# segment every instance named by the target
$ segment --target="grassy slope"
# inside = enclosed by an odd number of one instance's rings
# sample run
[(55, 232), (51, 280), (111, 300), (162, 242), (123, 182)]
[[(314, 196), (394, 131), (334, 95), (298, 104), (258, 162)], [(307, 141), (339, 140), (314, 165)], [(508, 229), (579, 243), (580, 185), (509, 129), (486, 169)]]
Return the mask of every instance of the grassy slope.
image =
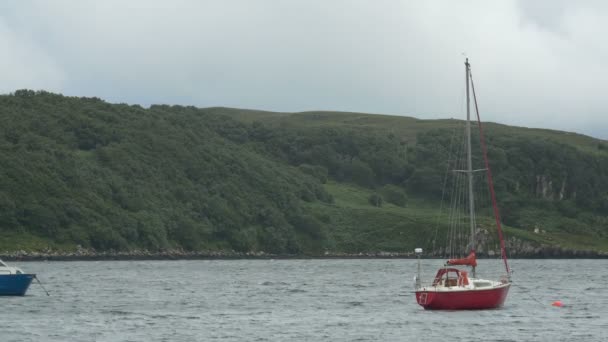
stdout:
[[(259, 121), (278, 126), (287, 125), (296, 127), (355, 127), (392, 133), (399, 135), (402, 139), (414, 141), (418, 133), (435, 129), (460, 127), (464, 121), (453, 119), (425, 120), (404, 116), (343, 112), (332, 112), (316, 111), (293, 113), (281, 113), (225, 108), (218, 109), (222, 112), (245, 122)], [(486, 134), (516, 135), (533, 139), (546, 139), (572, 146), (589, 153), (600, 153), (608, 155), (608, 150), (598, 150), (598, 144), (601, 140), (581, 134), (569, 132), (545, 129), (510, 126), (488, 122), (483, 124)]]
[[(335, 197), (335, 203), (331, 205), (315, 203), (309, 204), (309, 208), (318, 215), (330, 217), (331, 222), (328, 234), (335, 244), (328, 249), (344, 250), (353, 252), (362, 250), (369, 251), (382, 251), (403, 252), (412, 251), (415, 247), (432, 248), (432, 239), (441, 240), (445, 232), (443, 223), (438, 217), (440, 210), (437, 203), (431, 203), (418, 199), (410, 199), (405, 208), (399, 207), (386, 203), (380, 208), (370, 205), (367, 200), (373, 191), (358, 186), (341, 183), (329, 182), (325, 188)], [(608, 240), (598, 238), (588, 232), (581, 232), (576, 234), (559, 231), (549, 231), (545, 233), (537, 234), (528, 229), (522, 229), (502, 225), (506, 239), (513, 237), (526, 241), (532, 241), (539, 244), (550, 245), (558, 245), (565, 248), (580, 250), (608, 251)], [(494, 229), (494, 222), (492, 217), (478, 218), (480, 225), (489, 229)]]
[[(409, 251), (415, 247), (424, 246), (429, 248), (430, 241), (444, 233), (440, 223), (438, 227), (438, 203), (429, 203), (411, 196), (406, 209), (389, 204), (379, 208), (370, 205), (367, 200), (373, 191), (349, 184), (330, 182), (325, 187), (335, 198), (334, 205), (318, 204), (309, 204), (310, 209), (318, 216), (332, 219), (328, 234), (330, 241), (329, 249), (360, 250), (370, 250)], [(422, 120), (409, 117), (345, 112), (323, 112), (281, 113), (246, 111), (235, 109), (223, 109), (224, 113), (247, 122), (259, 121), (278, 127), (346, 127), (394, 133), (403, 141), (415, 143), (416, 135), (421, 132), (441, 128), (457, 128), (463, 125), (462, 121), (453, 119), (433, 120)], [(541, 234), (534, 234), (531, 227), (519, 228), (504, 226), (505, 238), (514, 237), (540, 244), (557, 245), (566, 248), (584, 250), (608, 251), (608, 239), (599, 237), (591, 231), (564, 232), (551, 229), (563, 217), (553, 217), (540, 210), (531, 208), (528, 214), (537, 221), (539, 217), (544, 218), (540, 227), (548, 232)], [(487, 123), (483, 125), (487, 134), (494, 134), (526, 137), (532, 139), (545, 139), (572, 146), (586, 153), (601, 154), (608, 155), (607, 149), (598, 149), (598, 145), (604, 141), (580, 134), (553, 130), (509, 126), (495, 123)], [(493, 227), (492, 218), (485, 218), (488, 227)]]

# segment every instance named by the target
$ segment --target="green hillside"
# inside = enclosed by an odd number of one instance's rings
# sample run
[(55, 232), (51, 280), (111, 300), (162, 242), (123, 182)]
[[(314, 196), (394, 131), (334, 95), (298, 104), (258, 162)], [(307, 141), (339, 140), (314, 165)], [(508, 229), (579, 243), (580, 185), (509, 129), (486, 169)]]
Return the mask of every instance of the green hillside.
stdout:
[[(420, 120), (408, 117), (338, 112), (279, 113), (225, 108), (207, 108), (155, 105), (148, 109), (122, 104), (110, 104), (96, 98), (74, 98), (43, 92), (22, 90), (0, 97), (0, 251), (20, 250), (71, 250), (79, 246), (101, 250), (163, 249), (261, 251), (271, 253), (304, 254), (379, 252), (406, 252), (418, 247), (434, 250), (445, 241), (447, 225), (437, 218), (443, 191), (442, 186), (453, 133), (463, 125), (459, 120)], [(573, 133), (490, 124), (484, 126), (502, 215), (510, 245), (521, 251), (543, 245), (578, 250), (608, 252), (608, 143)], [(481, 215), (479, 226), (492, 230), (491, 218)], [(486, 249), (495, 249), (493, 240), (487, 242)], [(482, 212), (489, 214), (489, 208), (481, 206)]]

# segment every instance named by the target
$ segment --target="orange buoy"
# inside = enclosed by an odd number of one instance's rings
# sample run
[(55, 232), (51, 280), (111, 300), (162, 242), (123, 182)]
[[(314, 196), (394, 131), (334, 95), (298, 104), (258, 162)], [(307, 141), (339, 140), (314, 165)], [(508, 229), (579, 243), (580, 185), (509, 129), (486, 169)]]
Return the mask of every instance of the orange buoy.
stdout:
[(552, 306), (558, 307), (562, 307), (563, 305), (563, 303), (562, 302), (558, 300), (559, 301), (554, 301), (552, 304)]

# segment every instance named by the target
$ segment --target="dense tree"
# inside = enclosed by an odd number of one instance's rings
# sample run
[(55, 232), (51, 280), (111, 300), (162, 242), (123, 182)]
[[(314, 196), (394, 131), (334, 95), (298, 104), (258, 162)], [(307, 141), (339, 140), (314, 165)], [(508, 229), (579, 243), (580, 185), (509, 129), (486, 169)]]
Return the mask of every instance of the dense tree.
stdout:
[[(391, 205), (408, 208), (411, 201), (424, 199), (436, 204), (445, 194), (446, 163), (462, 150), (462, 140), (456, 135), (463, 123), (453, 120), (430, 122), (412, 119), (350, 113), (309, 113), (283, 114), (230, 109), (153, 105), (148, 110), (136, 105), (110, 104), (96, 98), (73, 98), (41, 91), (19, 90), (0, 99), (0, 231), (38, 237), (62, 246), (80, 245), (100, 249), (227, 249), (281, 253), (297, 253), (332, 248), (352, 251), (366, 247), (398, 249), (397, 239), (375, 240), (360, 229), (384, 229), (389, 236), (416, 227), (414, 222), (404, 223), (384, 212)], [(488, 150), (504, 222), (516, 227), (527, 227), (543, 215), (558, 221), (577, 220), (577, 225), (555, 224), (556, 229), (590, 231), (599, 236), (606, 233), (608, 205), (608, 154), (602, 141), (546, 131), (535, 132), (489, 124), (487, 132)], [(362, 203), (375, 210), (368, 215), (333, 204), (333, 196), (326, 190), (337, 184), (350, 184), (368, 191)], [(414, 234), (397, 235), (427, 237), (427, 231), (416, 229)], [(478, 153), (473, 162), (483, 168)], [(479, 150), (479, 140), (475, 138), (473, 148)]]

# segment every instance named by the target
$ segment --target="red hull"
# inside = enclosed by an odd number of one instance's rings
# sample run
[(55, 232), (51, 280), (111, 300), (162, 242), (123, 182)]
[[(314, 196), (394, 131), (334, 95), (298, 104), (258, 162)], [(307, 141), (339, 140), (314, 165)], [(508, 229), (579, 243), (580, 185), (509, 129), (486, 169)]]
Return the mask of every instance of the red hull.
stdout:
[(503, 305), (509, 290), (511, 284), (507, 284), (498, 288), (474, 290), (454, 291), (416, 291), (416, 297), (418, 304), (424, 307), (424, 309), (437, 310), (471, 310), (490, 309), (497, 308)]

